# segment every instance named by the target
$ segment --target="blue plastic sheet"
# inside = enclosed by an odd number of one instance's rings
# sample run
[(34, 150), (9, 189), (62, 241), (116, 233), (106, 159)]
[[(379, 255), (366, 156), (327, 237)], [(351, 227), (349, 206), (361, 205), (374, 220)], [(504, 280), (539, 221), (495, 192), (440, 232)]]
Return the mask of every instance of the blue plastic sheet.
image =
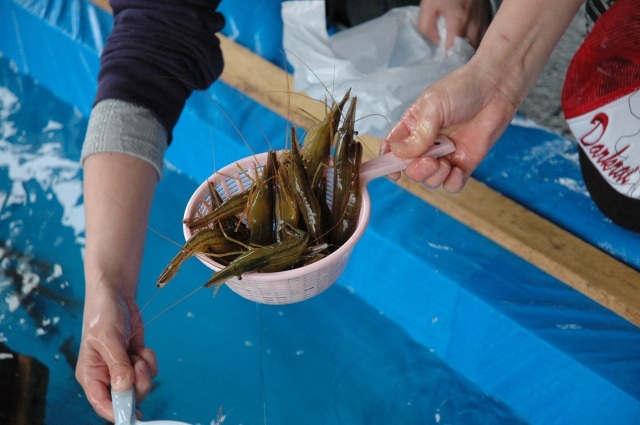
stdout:
[[(371, 223), (338, 285), (316, 299), (280, 310), (267, 308), (262, 317), (268, 328), (297, 334), (288, 341), (295, 352), (306, 351), (294, 345), (305, 329), (285, 330), (292, 324), (282, 317), (330, 323), (334, 331), (306, 329), (322, 338), (303, 340), (313, 351), (355, 338), (360, 357), (368, 357), (367, 348), (402, 347), (422, 361), (431, 361), (430, 352), (531, 423), (635, 424), (640, 411), (640, 343), (638, 328), (387, 181), (375, 181), (369, 186), (373, 207)], [(257, 307), (223, 290), (213, 303), (207, 295), (193, 297), (189, 308), (177, 309), (161, 317), (148, 331), (167, 367), (162, 376), (171, 386), (158, 386), (155, 407), (170, 400), (176, 385), (187, 385), (196, 396), (183, 398), (178, 413), (199, 412), (200, 416), (177, 416), (181, 419), (205, 422), (216, 416), (217, 406), (203, 413), (198, 398), (207, 393), (209, 401), (247, 412), (242, 418), (246, 423), (260, 422), (262, 412), (254, 406), (262, 402), (255, 378), (258, 363), (256, 323)], [(0, 0), (0, 52), (14, 70), (35, 80), (69, 107), (66, 118), (56, 118), (75, 131), (65, 156), (75, 161), (95, 92), (99, 53), (111, 24), (109, 15), (82, 0)], [(634, 267), (640, 268), (637, 235), (624, 231), (605, 219), (590, 201), (579, 176), (575, 146), (570, 141), (518, 117), (477, 172), (475, 177)], [(192, 190), (218, 166), (250, 153), (221, 109), (225, 111), (258, 153), (268, 148), (262, 130), (276, 147), (284, 145), (286, 122), (219, 81), (205, 93), (194, 93), (176, 128), (175, 139), (167, 154), (168, 172), (155, 201), (151, 225), (179, 242), (181, 210)], [(223, 33), (282, 67), (280, 1), (221, 3), (228, 23)], [(268, 359), (271, 374), (292, 374), (284, 380), (266, 379), (283, 386), (267, 396), (267, 405), (299, 418), (306, 408), (289, 410), (279, 395), (296, 382), (296, 373), (319, 365), (315, 356), (297, 370), (281, 367), (304, 356), (287, 354), (278, 360)], [(52, 404), (57, 407), (78, 394), (70, 371), (49, 358), (53, 371)], [(158, 273), (158, 258), (168, 262), (175, 248), (151, 233), (142, 276), (151, 282)], [(51, 354), (15, 325), (9, 343)], [(203, 281), (208, 272), (197, 263), (186, 266), (182, 282)], [(365, 409), (368, 400), (377, 394), (353, 394), (340, 409)], [(69, 353), (77, 346), (78, 316), (61, 324), (62, 334), (74, 336)], [(390, 336), (373, 345), (370, 325), (389, 327)], [(371, 313), (386, 320), (366, 322), (366, 330), (359, 334), (359, 315), (371, 320)], [(401, 376), (419, 382), (425, 369), (411, 362), (415, 374)], [(225, 321), (241, 321), (243, 333), (234, 335)], [(83, 280), (77, 261), (66, 269), (77, 280)], [(188, 291), (184, 287), (165, 294), (169, 303)], [(0, 173), (1, 189), (13, 184), (9, 175)], [(196, 364), (205, 368), (212, 381), (204, 382)], [(295, 401), (308, 408), (315, 400), (301, 398)], [(360, 386), (362, 392), (376, 385), (367, 379)], [(68, 296), (81, 301), (82, 293), (77, 288)], [(88, 415), (84, 399), (77, 413)], [(362, 423), (372, 423), (376, 415), (365, 415)], [(407, 372), (394, 370), (385, 380)], [(378, 416), (387, 423), (395, 421), (387, 415)], [(0, 324), (7, 336), (7, 317)], [(72, 232), (70, 243), (81, 243)], [(38, 108), (25, 99), (20, 100), (29, 107)], [(244, 395), (247, 404), (235, 403)], [(345, 346), (342, 356), (355, 347)], [(441, 412), (433, 410), (433, 422)], [(410, 414), (408, 409), (389, 409)]]
[[(418, 345), (404, 331), (345, 288), (338, 285), (310, 302), (287, 306), (259, 306), (235, 295), (224, 286), (212, 300), (212, 289), (188, 295), (209, 278), (209, 271), (198, 263), (186, 263), (171, 284), (156, 294), (155, 278), (178, 249), (170, 240), (179, 240), (182, 210), (197, 183), (175, 169), (168, 169), (157, 189), (147, 237), (149, 246), (143, 262), (139, 301), (144, 305), (146, 343), (157, 352), (161, 373), (151, 394), (141, 407), (147, 418), (178, 418), (194, 423), (215, 423), (219, 408), (226, 424), (269, 423), (297, 424), (419, 422), (438, 416), (447, 422), (482, 425), (488, 422), (519, 424), (525, 423), (505, 402), (487, 397), (482, 389), (452, 369), (425, 346)], [(84, 245), (84, 224), (82, 215), (82, 177), (78, 159), (87, 119), (26, 76), (14, 72), (6, 59), (0, 57), (0, 183), (0, 255), (0, 340), (16, 351), (37, 357), (50, 368), (45, 424), (52, 425), (73, 423), (104, 424), (93, 412), (73, 374), (80, 339), (83, 295), (82, 256)], [(0, 353), (0, 362), (8, 358), (6, 353)]]
[(581, 176), (578, 159), (578, 147), (575, 142), (536, 124), (522, 117), (517, 117), (507, 130), (502, 138), (475, 172), (474, 177), (593, 245), (635, 268), (640, 270), (640, 235), (620, 227), (610, 221), (597, 207), (592, 201)]

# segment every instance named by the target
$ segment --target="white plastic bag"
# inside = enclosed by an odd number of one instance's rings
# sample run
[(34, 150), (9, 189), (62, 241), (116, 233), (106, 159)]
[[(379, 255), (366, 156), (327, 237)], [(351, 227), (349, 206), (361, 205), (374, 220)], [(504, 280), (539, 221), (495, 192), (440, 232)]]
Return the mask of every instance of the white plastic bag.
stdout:
[(439, 21), (441, 45), (434, 45), (423, 38), (417, 31), (418, 6), (412, 6), (393, 9), (381, 17), (342, 31), (330, 37), (327, 32), (324, 1), (301, 0), (282, 2), (282, 16), (284, 24), (283, 42), (287, 59), (294, 69), (294, 90), (304, 92), (316, 99), (327, 99), (326, 85), (338, 99), (350, 88), (358, 98), (357, 118), (366, 117), (357, 122), (357, 131), (382, 138), (428, 85), (467, 62), (475, 51), (467, 40), (457, 37), (452, 47), (446, 53), (443, 45), (446, 35), (443, 20)]

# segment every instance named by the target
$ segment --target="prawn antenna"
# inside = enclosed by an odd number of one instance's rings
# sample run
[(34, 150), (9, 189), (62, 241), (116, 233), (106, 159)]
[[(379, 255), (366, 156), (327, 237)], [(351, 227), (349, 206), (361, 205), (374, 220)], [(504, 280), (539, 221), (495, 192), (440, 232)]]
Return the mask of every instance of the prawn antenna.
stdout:
[(209, 129), (210, 141), (212, 160), (213, 167), (213, 171), (215, 172), (217, 171), (215, 154), (214, 143), (212, 125), (211, 115), (209, 105), (207, 105), (207, 114)]
[[(391, 123), (387, 117), (382, 114), (376, 113), (372, 113), (359, 118), (360, 119), (356, 119), (356, 123), (361, 120), (368, 118), (375, 117), (379, 117), (385, 120), (387, 124), (388, 130), (388, 132), (390, 132), (392, 127)], [(357, 133), (356, 131), (355, 138), (356, 138), (361, 141), (361, 142), (363, 146), (368, 152), (374, 156), (374, 157), (378, 155), (378, 153), (374, 152), (371, 150), (371, 146), (367, 143), (362, 142)]]
[(216, 100), (212, 95), (194, 85), (194, 84), (183, 79), (175, 77), (163, 77), (177, 80), (189, 85), (195, 89), (202, 92), (220, 111), (231, 125), (250, 151), (251, 155), (256, 156), (252, 149), (248, 141), (244, 136), (236, 124), (231, 118), (228, 114)]
[[(146, 228), (153, 233), (171, 243), (179, 247), (182, 247), (182, 245), (147, 224)], [(114, 203), (118, 207), (124, 212), (129, 215), (133, 218), (137, 217), (129, 211), (115, 199), (107, 193), (103, 191), (99, 191)]]
[[(309, 67), (306, 63), (302, 58), (291, 51), (287, 49), (285, 49), (286, 51), (300, 61), (316, 78), (319, 82), (324, 88), (327, 95), (331, 98), (334, 103), (336, 102), (334, 97), (332, 93), (326, 85), (319, 77), (315, 71)], [(335, 74), (335, 69), (334, 72)]]
[[(148, 326), (162, 315), (175, 307), (187, 299), (194, 295), (206, 286), (202, 285), (195, 289), (189, 293), (165, 308), (158, 313), (145, 323), (139, 328), (130, 336), (130, 340), (141, 331)], [(157, 294), (160, 290), (159, 288), (145, 305), (145, 309), (149, 303)]]
[(238, 95), (241, 99), (249, 111), (252, 118), (260, 130), (269, 148), (269, 150), (273, 150), (272, 146), (266, 132), (260, 122), (256, 117), (253, 109), (249, 102), (247, 100), (245, 96), (242, 96), (239, 92)]

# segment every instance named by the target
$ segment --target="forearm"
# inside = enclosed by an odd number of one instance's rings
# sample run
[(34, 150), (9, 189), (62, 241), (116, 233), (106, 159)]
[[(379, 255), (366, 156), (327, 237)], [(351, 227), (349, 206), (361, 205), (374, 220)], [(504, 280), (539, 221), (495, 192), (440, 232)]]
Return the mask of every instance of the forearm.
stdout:
[(156, 170), (150, 162), (129, 154), (104, 152), (89, 155), (84, 162), (84, 196), (86, 223), (85, 269), (86, 288), (84, 310), (82, 340), (76, 370), (76, 377), (87, 395), (89, 401), (99, 415), (114, 422), (109, 390), (124, 391), (134, 386), (139, 400), (143, 399), (151, 387), (151, 380), (157, 373), (157, 362), (154, 353), (145, 347), (144, 336), (136, 300), (138, 280), (147, 227), (147, 222), (158, 175)]
[(84, 163), (84, 193), (86, 224), (85, 271), (86, 287), (86, 298), (89, 303), (99, 298), (101, 291), (110, 290), (118, 291), (130, 300), (135, 299), (140, 266), (143, 253), (149, 213), (158, 178), (155, 168), (148, 162), (130, 155), (117, 153), (101, 153), (88, 156)]
[(538, 0), (534, 1), (520, 0), (504, 0), (498, 12), (486, 33), (472, 61), (473, 64), (488, 72), (495, 79), (495, 83), (513, 104), (516, 109), (537, 80), (546, 62), (577, 12), (584, 0)]

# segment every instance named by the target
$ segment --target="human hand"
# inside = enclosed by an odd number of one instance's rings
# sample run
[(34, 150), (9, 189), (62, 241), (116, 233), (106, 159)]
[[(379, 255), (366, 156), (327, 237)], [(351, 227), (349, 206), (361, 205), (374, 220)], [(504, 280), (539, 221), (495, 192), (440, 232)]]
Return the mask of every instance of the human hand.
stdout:
[(158, 373), (157, 361), (154, 352), (144, 346), (144, 338), (139, 310), (134, 300), (126, 297), (107, 285), (100, 285), (99, 293), (86, 297), (82, 339), (76, 370), (76, 378), (83, 388), (88, 400), (98, 415), (113, 422), (114, 416), (110, 395), (110, 388), (120, 392), (135, 386), (136, 400), (142, 401), (151, 390), (151, 381)]
[[(408, 109), (384, 140), (381, 147), (381, 153), (392, 151), (397, 156), (403, 158), (419, 158), (412, 162), (405, 171), (408, 178), (434, 188), (441, 186), (448, 192), (456, 193), (461, 190), (473, 171), (484, 158), (511, 121), (519, 104), (519, 99), (504, 89), (502, 79), (473, 60), (432, 85)], [(432, 146), (438, 133), (450, 138), (456, 146), (456, 150), (453, 154), (436, 159), (423, 156)]]
[(447, 38), (444, 43), (447, 50), (452, 46), (456, 37), (467, 38), (472, 46), (477, 48), (491, 20), (491, 6), (489, 0), (421, 0), (418, 18), (418, 31), (432, 43), (438, 44), (440, 40), (437, 24), (438, 16), (444, 16), (447, 32)]

